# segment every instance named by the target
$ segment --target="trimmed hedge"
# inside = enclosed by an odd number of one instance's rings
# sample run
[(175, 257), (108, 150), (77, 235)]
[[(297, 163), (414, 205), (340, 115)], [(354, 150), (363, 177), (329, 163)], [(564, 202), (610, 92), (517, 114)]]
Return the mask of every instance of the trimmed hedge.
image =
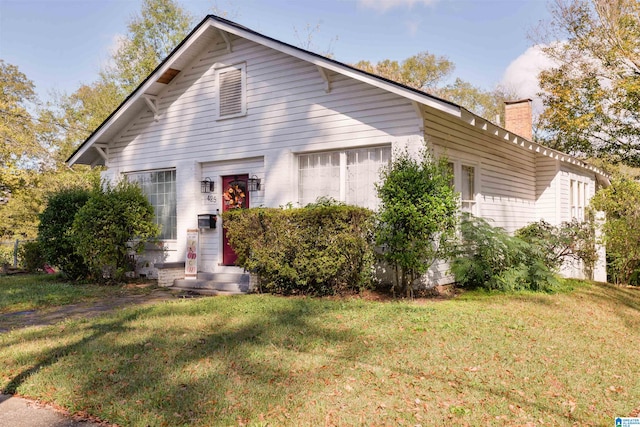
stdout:
[(359, 290), (371, 284), (371, 273), (374, 260), (372, 240), (373, 224), (373, 212), (365, 208), (341, 205), (337, 206), (314, 205), (309, 207), (293, 209), (261, 208), (233, 210), (223, 213), (223, 222), (230, 243), (238, 256), (237, 264), (259, 276), (261, 291), (282, 294), (328, 295)]

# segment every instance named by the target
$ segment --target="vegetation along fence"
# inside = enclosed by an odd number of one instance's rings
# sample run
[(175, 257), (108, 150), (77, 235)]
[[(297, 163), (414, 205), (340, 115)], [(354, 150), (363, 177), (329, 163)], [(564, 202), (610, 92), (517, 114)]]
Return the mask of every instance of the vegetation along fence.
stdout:
[(14, 267), (14, 268), (18, 266), (19, 258), (19, 252), (21, 245), (32, 240), (26, 239), (23, 240), (18, 239), (14, 240), (0, 241), (0, 270), (3, 265), (8, 265)]

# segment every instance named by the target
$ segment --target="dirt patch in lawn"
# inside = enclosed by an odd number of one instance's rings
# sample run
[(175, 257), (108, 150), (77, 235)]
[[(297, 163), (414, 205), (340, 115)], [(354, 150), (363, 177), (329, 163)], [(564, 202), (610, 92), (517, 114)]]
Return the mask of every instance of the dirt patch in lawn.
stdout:
[[(91, 318), (115, 310), (134, 305), (148, 304), (177, 299), (185, 296), (180, 292), (164, 288), (154, 288), (149, 293), (125, 295), (89, 302), (85, 302), (38, 310), (32, 310), (9, 313), (0, 315), (0, 333), (19, 328), (34, 326), (52, 325), (68, 319)], [(138, 287), (147, 285), (136, 284), (128, 286)]]

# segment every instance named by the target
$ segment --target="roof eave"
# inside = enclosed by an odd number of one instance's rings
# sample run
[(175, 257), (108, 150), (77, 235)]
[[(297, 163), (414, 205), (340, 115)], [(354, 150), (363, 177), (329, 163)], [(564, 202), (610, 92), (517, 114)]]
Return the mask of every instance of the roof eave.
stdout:
[(211, 17), (207, 16), (191, 31), (179, 45), (175, 47), (171, 53), (156, 67), (154, 71), (147, 76), (134, 91), (125, 98), (122, 102), (74, 152), (65, 162), (70, 166), (78, 162), (93, 145), (103, 135), (107, 128), (117, 121), (124, 113), (129, 108), (133, 105), (156, 80), (157, 76), (161, 76), (173, 63), (179, 57), (180, 53), (186, 50), (207, 28), (206, 23)]

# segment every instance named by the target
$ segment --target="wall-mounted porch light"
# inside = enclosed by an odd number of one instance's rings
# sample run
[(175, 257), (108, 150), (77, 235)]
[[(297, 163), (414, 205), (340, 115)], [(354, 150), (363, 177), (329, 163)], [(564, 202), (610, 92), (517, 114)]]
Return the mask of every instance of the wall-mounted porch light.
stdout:
[(259, 191), (260, 189), (261, 183), (261, 179), (256, 176), (257, 175), (252, 175), (252, 177), (247, 179), (247, 183), (248, 189), (250, 192)]
[(214, 191), (215, 187), (215, 181), (213, 181), (208, 177), (207, 177), (202, 181), (201, 182), (201, 193), (209, 193)]

